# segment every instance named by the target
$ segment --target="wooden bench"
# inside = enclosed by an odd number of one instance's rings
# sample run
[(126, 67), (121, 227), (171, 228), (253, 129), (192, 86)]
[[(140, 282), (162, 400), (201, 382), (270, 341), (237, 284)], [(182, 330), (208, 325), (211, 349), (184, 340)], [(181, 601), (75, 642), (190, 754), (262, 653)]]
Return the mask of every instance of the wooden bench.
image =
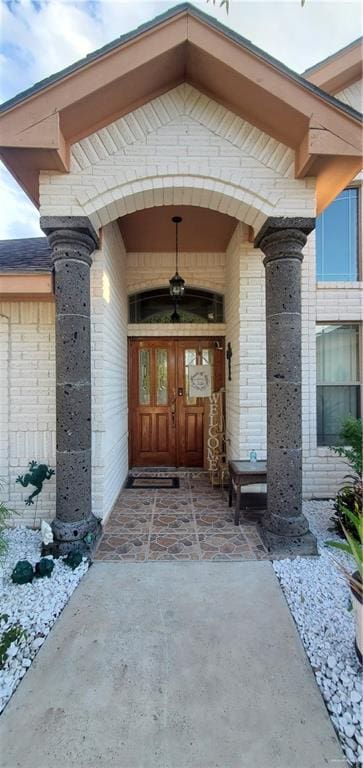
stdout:
[(235, 505), (234, 524), (238, 527), (240, 520), (241, 488), (256, 484), (265, 484), (267, 481), (267, 466), (265, 461), (255, 461), (257, 462), (233, 460), (229, 462), (229, 507), (232, 507), (233, 492), (235, 495)]

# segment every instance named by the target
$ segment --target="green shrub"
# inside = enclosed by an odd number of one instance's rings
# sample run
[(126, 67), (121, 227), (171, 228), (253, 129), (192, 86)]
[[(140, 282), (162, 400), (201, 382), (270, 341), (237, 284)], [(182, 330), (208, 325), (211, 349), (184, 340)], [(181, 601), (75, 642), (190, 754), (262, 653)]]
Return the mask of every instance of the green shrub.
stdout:
[[(11, 644), (18, 641), (23, 637), (26, 637), (26, 632), (20, 625), (16, 624), (11, 626), (0, 634), (0, 670), (4, 665), (8, 655), (7, 652)], [(7, 614), (0, 614), (0, 622), (3, 621), (7, 622), (9, 618)]]
[(350, 533), (354, 534), (354, 528), (348, 515), (347, 514), (347, 510), (354, 513), (357, 506), (360, 510), (363, 506), (363, 485), (359, 477), (351, 476), (351, 482), (345, 484), (339, 491), (334, 502), (334, 508), (335, 512), (331, 518), (333, 525), (329, 530), (334, 530), (340, 535), (342, 535), (342, 523)]
[[(0, 498), (0, 557), (4, 556), (7, 550), (7, 543), (4, 534), (7, 527), (8, 523), (11, 518), (13, 511), (9, 509)], [(0, 481), (0, 494), (3, 488), (3, 482)]]
[(363, 459), (363, 424), (362, 419), (356, 419), (349, 417), (343, 424), (342, 429), (340, 434), (343, 445), (331, 448), (340, 456), (344, 457), (351, 467), (354, 473), (350, 475), (346, 475), (344, 484), (340, 489), (334, 501), (334, 514), (331, 519), (334, 526), (329, 530), (334, 530), (340, 535), (342, 535), (342, 525), (350, 533), (354, 535), (355, 531), (351, 516), (347, 512), (354, 514), (356, 509), (362, 509), (363, 503), (362, 467)]
[(355, 592), (360, 596), (361, 602), (363, 598), (363, 513), (362, 508), (356, 505), (353, 512), (347, 509), (345, 510), (346, 518), (350, 521), (353, 534), (349, 532), (343, 523), (342, 528), (345, 539), (345, 543), (334, 541), (326, 541), (324, 545), (338, 549), (352, 556), (354, 559), (356, 570), (353, 574), (349, 572), (347, 568), (339, 562), (336, 563)]
[(357, 476), (361, 479), (363, 472), (363, 419), (350, 417), (344, 421), (340, 434), (342, 445), (332, 447), (332, 450), (340, 456), (345, 458)]

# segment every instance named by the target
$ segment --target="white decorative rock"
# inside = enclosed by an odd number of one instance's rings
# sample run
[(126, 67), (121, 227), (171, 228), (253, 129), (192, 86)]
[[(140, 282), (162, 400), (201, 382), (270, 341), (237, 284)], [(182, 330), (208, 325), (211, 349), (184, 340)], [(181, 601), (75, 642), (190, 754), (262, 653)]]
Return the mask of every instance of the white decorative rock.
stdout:
[(353, 689), (350, 695), (350, 699), (353, 704), (355, 703), (359, 703), (361, 701), (362, 697), (361, 693), (355, 689)]
[(359, 766), (363, 742), (360, 731), (361, 671), (354, 649), (355, 626), (353, 613), (349, 611), (350, 591), (332, 557), (338, 559), (351, 571), (355, 567), (351, 557), (335, 549), (333, 554), (323, 543), (328, 539), (339, 538), (327, 528), (331, 527), (332, 502), (311, 501), (304, 504), (304, 513), (308, 519), (311, 530), (317, 536), (319, 557), (288, 559), (274, 562), (273, 567), (279, 579), (314, 671), (316, 679), (326, 703), (334, 726), (340, 739), (343, 750), (351, 766)]
[(10, 576), (17, 561), (26, 559), (34, 565), (41, 557), (41, 532), (26, 529), (23, 525), (6, 532), (5, 536), (8, 543), (8, 550), (0, 565), (0, 584), (2, 579), (1, 612), (9, 615), (9, 622), (1, 622), (1, 633), (11, 625), (18, 624), (26, 631), (26, 636), (13, 643), (8, 650), (8, 657), (4, 666), (0, 671), (0, 713), (29, 667), (55, 621), (88, 568), (88, 562), (84, 561), (73, 572), (59, 559), (54, 560), (54, 568), (50, 579), (34, 579), (31, 584), (17, 585), (12, 582)]
[(353, 724), (346, 724), (344, 728), (346, 736), (350, 739), (355, 735), (355, 728)]
[(43, 544), (46, 546), (52, 543), (53, 543), (54, 539), (53, 532), (51, 526), (46, 521), (42, 520), (41, 523), (41, 536)]

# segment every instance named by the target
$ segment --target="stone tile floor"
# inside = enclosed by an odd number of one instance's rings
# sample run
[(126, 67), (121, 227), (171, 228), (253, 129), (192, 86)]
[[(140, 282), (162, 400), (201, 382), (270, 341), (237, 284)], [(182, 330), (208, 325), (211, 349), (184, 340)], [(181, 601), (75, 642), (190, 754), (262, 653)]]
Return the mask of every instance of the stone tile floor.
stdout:
[[(269, 558), (254, 523), (245, 521), (236, 527), (233, 522), (233, 508), (228, 508), (228, 495), (226, 489), (212, 488), (208, 474), (201, 472), (173, 472), (168, 473), (180, 476), (180, 489), (143, 489), (135, 488), (122, 490), (105, 525), (103, 534), (95, 554), (95, 560), (114, 561), (196, 560), (257, 560)], [(168, 476), (166, 472), (159, 476)]]

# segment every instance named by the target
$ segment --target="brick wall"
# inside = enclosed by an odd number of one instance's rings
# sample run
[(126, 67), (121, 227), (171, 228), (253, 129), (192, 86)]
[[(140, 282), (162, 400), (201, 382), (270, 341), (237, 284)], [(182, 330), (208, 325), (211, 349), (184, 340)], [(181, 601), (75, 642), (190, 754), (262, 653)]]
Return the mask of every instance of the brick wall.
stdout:
[(96, 228), (136, 210), (156, 205), (181, 204), (201, 205), (225, 212), (258, 229), (269, 215), (313, 215), (315, 208), (315, 180), (310, 178), (298, 180), (294, 178), (294, 152), (273, 139), (187, 84), (182, 84), (72, 146), (71, 174), (41, 172), (40, 177), (41, 215), (89, 215)]
[(105, 227), (102, 234), (102, 250), (95, 254), (92, 269), (91, 306), (92, 380), (93, 384), (92, 403), (93, 447), (93, 512), (104, 519), (109, 513), (126, 477), (128, 469), (128, 427), (127, 404), (127, 300), (126, 277), (126, 253), (118, 225), (114, 223)]
[(43, 519), (52, 519), (55, 509), (55, 478), (45, 482), (37, 504), (29, 507), (25, 506), (25, 498), (36, 489), (31, 486), (24, 489), (15, 482), (18, 475), (26, 473), (30, 459), (55, 467), (55, 357), (54, 334), (54, 304), (46, 302), (1, 302), (0, 307), (0, 430), (0, 475), (5, 481), (3, 497), (21, 516), (15, 519), (30, 525)]
[(362, 283), (344, 283), (316, 284), (315, 233), (311, 233), (308, 239), (302, 271), (302, 386), (303, 408), (303, 480), (304, 494), (306, 498), (325, 498), (333, 496), (343, 481), (344, 476), (347, 472), (347, 465), (327, 447), (317, 447), (316, 407), (316, 336), (315, 331), (317, 322), (363, 322)]
[[(28, 463), (32, 459), (55, 466), (55, 315), (53, 302), (23, 302), (0, 303), (0, 477), (3, 482), (2, 496), (14, 510), (21, 513), (21, 520), (29, 525), (53, 518), (55, 513), (55, 479), (45, 482), (37, 506), (25, 507), (24, 499), (35, 489), (30, 486), (26, 489), (15, 483), (16, 477), (26, 472)], [(110, 225), (104, 229), (102, 251), (95, 252), (91, 273), (92, 410), (93, 486), (93, 512), (102, 518), (108, 514), (126, 476), (128, 467), (127, 444), (128, 433), (127, 418), (127, 333), (126, 254), (117, 225)]]
[[(129, 294), (148, 289), (168, 286), (168, 282), (175, 270), (175, 253), (128, 253), (127, 258), (127, 289)], [(187, 285), (217, 292), (223, 293), (225, 288), (225, 271), (226, 253), (185, 253), (181, 252), (179, 256), (179, 271), (185, 280)]]
[(227, 396), (227, 437), (230, 457), (246, 459), (252, 449), (256, 449), (259, 459), (266, 458), (266, 395), (265, 372), (265, 303), (264, 270), (261, 251), (255, 249), (248, 239), (248, 229), (240, 224), (227, 249), (226, 290), (226, 341), (231, 343), (232, 351), (231, 382), (226, 382)]
[(363, 79), (361, 79), (334, 96), (355, 109), (361, 112), (363, 107)]

